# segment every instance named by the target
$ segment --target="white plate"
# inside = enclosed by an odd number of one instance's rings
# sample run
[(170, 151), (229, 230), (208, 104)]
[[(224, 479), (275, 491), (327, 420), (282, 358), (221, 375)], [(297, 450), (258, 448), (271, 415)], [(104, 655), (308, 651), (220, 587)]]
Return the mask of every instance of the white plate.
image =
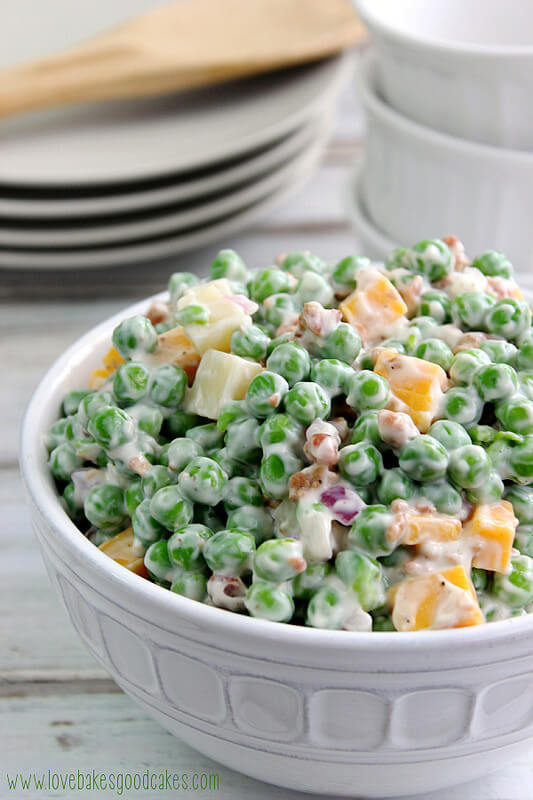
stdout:
[(151, 183), (136, 187), (130, 191), (124, 191), (124, 187), (114, 187), (106, 193), (87, 194), (71, 189), (70, 196), (51, 193), (37, 197), (28, 190), (21, 194), (19, 190), (8, 196), (0, 194), (0, 216), (16, 219), (56, 219), (106, 215), (144, 210), (203, 197), (249, 181), (274, 169), (296, 154), (316, 136), (319, 122), (311, 120), (294, 132), (248, 157), (204, 174), (193, 173), (191, 178), (174, 181), (165, 178), (164, 185)]
[[(85, 105), (24, 115), (0, 122), (0, 182), (17, 186), (68, 186), (140, 180), (171, 173), (186, 172), (247, 153), (292, 131), (310, 117), (338, 87), (351, 67), (352, 57), (346, 54), (314, 64), (215, 87), (140, 100)], [(82, 3), (69, 0), (6, 0), (12, 11), (2, 8), (2, 24), (0, 28), (0, 49), (4, 63), (14, 63), (42, 52), (43, 31), (53, 31), (54, 48), (71, 43), (110, 24), (110, 14), (116, 22), (153, 4), (119, 0)]]
[(269, 210), (301, 188), (316, 164), (322, 151), (318, 148), (308, 162), (302, 165), (289, 180), (272, 193), (245, 209), (190, 232), (113, 248), (102, 248), (82, 250), (42, 251), (32, 251), (0, 249), (0, 267), (13, 269), (50, 270), (66, 269), (68, 270), (101, 267), (110, 267), (150, 261), (180, 254), (218, 241), (222, 247), (228, 242), (228, 237), (249, 226), (257, 219), (265, 215)]
[(322, 125), (310, 144), (297, 155), (263, 177), (242, 187), (206, 201), (168, 210), (163, 214), (156, 211), (150, 216), (141, 211), (131, 217), (122, 217), (109, 220), (109, 224), (86, 225), (51, 228), (49, 223), (40, 229), (27, 227), (21, 228), (0, 227), (0, 247), (33, 248), (68, 248), (93, 246), (97, 247), (175, 233), (206, 224), (244, 209), (276, 191), (316, 160), (317, 154), (322, 151), (327, 137), (327, 132)]

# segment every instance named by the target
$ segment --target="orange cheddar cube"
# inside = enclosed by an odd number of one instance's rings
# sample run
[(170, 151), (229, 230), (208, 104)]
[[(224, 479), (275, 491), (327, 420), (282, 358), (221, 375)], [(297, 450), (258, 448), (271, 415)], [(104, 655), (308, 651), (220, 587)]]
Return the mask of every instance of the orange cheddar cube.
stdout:
[(201, 357), (186, 334), (182, 325), (158, 335), (158, 345), (155, 352), (152, 357), (152, 362), (156, 364), (168, 363), (172, 363), (181, 367), (187, 374), (189, 385), (193, 382)]
[(463, 566), (454, 566), (425, 576), (405, 579), (390, 589), (388, 598), (392, 608), (392, 619), (396, 630), (403, 632), (427, 629), (436, 629), (466, 627), (481, 624), (485, 621), (477, 600), (474, 588)]
[(100, 545), (99, 549), (119, 564), (123, 566), (127, 569), (141, 576), (147, 578), (148, 574), (144, 563), (144, 559), (135, 554), (133, 547), (133, 535), (132, 528), (129, 527)]
[(345, 320), (359, 331), (365, 344), (375, 342), (385, 335), (392, 324), (405, 315), (407, 307), (400, 294), (386, 276), (373, 267), (361, 269), (357, 274), (357, 288), (339, 306)]
[(113, 374), (124, 361), (123, 357), (119, 353), (113, 346), (103, 358), (104, 367), (93, 370), (89, 379), (89, 389), (98, 390), (102, 386), (110, 375)]
[(391, 392), (403, 405), (415, 424), (422, 433), (426, 432), (439, 411), (441, 400), (448, 384), (446, 373), (440, 366), (431, 362), (411, 356), (400, 354), (392, 348), (381, 348), (378, 353), (375, 365), (374, 371), (388, 381)]
[(472, 539), (473, 559), (471, 564), (475, 567), (491, 571), (503, 573), (507, 572), (509, 566), (512, 546), (518, 521), (514, 514), (513, 508), (510, 502), (503, 500), (495, 504), (482, 504), (475, 507), (472, 517), (464, 526), (464, 535)]
[(461, 523), (458, 519), (444, 514), (408, 514), (403, 529), (402, 544), (413, 545), (422, 544), (429, 541), (436, 541), (441, 542), (452, 541), (458, 539), (461, 533), (462, 528)]

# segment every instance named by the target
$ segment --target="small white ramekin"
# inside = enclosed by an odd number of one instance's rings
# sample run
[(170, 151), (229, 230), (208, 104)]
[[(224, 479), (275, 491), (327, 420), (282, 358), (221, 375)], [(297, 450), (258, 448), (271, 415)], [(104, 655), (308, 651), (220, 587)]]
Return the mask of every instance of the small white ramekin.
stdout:
[(389, 105), (414, 120), (438, 130), (467, 139), (514, 149), (533, 150), (533, 10), (530, 0), (355, 0), (359, 14), (369, 29), (379, 58), (378, 86)]
[(319, 630), (255, 619), (211, 607), (177, 595), (125, 570), (90, 543), (69, 519), (61, 505), (47, 467), (44, 435), (59, 413), (65, 392), (86, 386), (88, 376), (109, 347), (112, 330), (122, 318), (147, 311), (148, 300), (132, 306), (90, 331), (56, 361), (33, 394), (23, 422), (20, 459), (36, 533), (50, 577), (82, 641), (118, 684), (156, 720), (196, 749), (236, 770), (280, 786), (324, 794), (376, 797), (426, 792), (485, 774), (528, 751), (533, 739), (533, 617), (517, 618), (466, 629), (407, 633), (361, 633)]
[(375, 261), (384, 262), (387, 257), (398, 244), (381, 232), (369, 218), (363, 203), (361, 188), (362, 176), (362, 162), (357, 162), (350, 171), (346, 184), (344, 192), (346, 213), (357, 238), (360, 252)]
[(370, 220), (391, 239), (407, 246), (423, 238), (455, 234), (463, 241), (469, 254), (473, 257), (488, 249), (500, 249), (511, 259), (519, 276), (526, 282), (533, 271), (533, 227), (531, 223), (531, 204), (533, 196), (533, 154), (482, 145), (440, 133), (412, 121), (390, 108), (377, 94), (376, 58), (370, 55), (361, 64), (359, 84), (367, 119), (366, 147), (362, 178), (362, 195)]

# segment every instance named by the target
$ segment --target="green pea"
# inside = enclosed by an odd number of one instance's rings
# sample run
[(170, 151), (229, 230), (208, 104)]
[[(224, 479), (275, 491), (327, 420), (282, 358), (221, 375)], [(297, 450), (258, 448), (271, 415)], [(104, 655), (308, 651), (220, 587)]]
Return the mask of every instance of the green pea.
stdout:
[(187, 437), (174, 439), (169, 445), (167, 453), (168, 466), (173, 472), (178, 473), (182, 471), (187, 465), (191, 461), (195, 458), (204, 455), (203, 449), (199, 443)]
[(188, 598), (200, 602), (205, 602), (207, 598), (207, 579), (206, 575), (200, 572), (188, 572), (177, 575), (174, 579), (170, 587), (171, 591)]
[(232, 510), (228, 515), (227, 521), (226, 525), (228, 529), (236, 529), (248, 531), (252, 534), (257, 545), (266, 540), (272, 537), (274, 528), (272, 517), (268, 509), (263, 506), (259, 506), (246, 504)]
[(494, 441), (497, 431), (491, 426), (477, 424), (468, 429), (468, 433), (473, 444), (487, 447)]
[[(389, 347), (396, 350), (397, 352), (402, 354), (406, 353), (406, 349), (403, 343), (398, 339), (391, 338), (383, 340), (382, 345), (384, 347)], [(373, 368), (373, 363), (372, 361), (370, 367)]]
[(443, 416), (449, 420), (454, 421), (466, 427), (479, 423), (483, 409), (483, 403), (478, 394), (474, 389), (467, 387), (456, 387), (448, 390), (444, 396), (443, 407), (442, 412)]
[(105, 406), (94, 414), (90, 420), (88, 426), (88, 431), (98, 444), (106, 450), (112, 450), (134, 439), (135, 437), (135, 425), (133, 420), (130, 415), (123, 410), (115, 406)]
[(380, 614), (373, 617), (372, 628), (372, 632), (392, 632), (396, 630), (393, 623), (390, 615), (384, 614)]
[[(522, 343), (519, 349), (516, 350), (515, 360), (516, 368), (519, 370), (533, 370), (533, 341), (529, 340)], [(510, 359), (504, 359), (510, 364)]]
[(59, 445), (65, 443), (65, 430), (69, 421), (65, 418), (62, 418), (53, 423), (46, 435), (46, 441), (45, 443), (48, 450), (51, 451)]
[(463, 503), (463, 499), (461, 493), (455, 489), (445, 478), (437, 481), (426, 483), (420, 488), (421, 496), (433, 504), (438, 512), (454, 516), (458, 514), (462, 507)]
[(83, 504), (80, 504), (73, 481), (70, 481), (65, 487), (62, 494), (62, 498), (69, 517), (74, 520), (80, 521), (83, 517)]
[(223, 499), (224, 491), (228, 479), (226, 474), (214, 459), (200, 456), (192, 459), (180, 473), (178, 479), (179, 485), (185, 497), (195, 502), (211, 505), (215, 505)]
[(503, 496), (504, 490), (504, 484), (499, 474), (495, 470), (491, 470), (487, 479), (478, 487), (474, 489), (470, 489), (466, 494), (468, 500), (475, 505), (480, 504), (490, 504), (499, 502)]
[(338, 465), (340, 474), (354, 485), (361, 486), (373, 484), (381, 473), (383, 469), (383, 462), (380, 452), (369, 442), (362, 441), (356, 444), (345, 446), (339, 452), (339, 458)]
[(145, 498), (135, 509), (132, 516), (132, 525), (134, 541), (140, 542), (146, 548), (152, 543), (168, 536), (168, 533), (164, 526), (159, 523), (150, 513), (151, 501)]
[(50, 454), (48, 462), (51, 472), (56, 479), (62, 481), (69, 481), (72, 473), (83, 465), (83, 459), (78, 456), (70, 444), (65, 442), (54, 448)]
[(275, 348), (269, 356), (266, 363), (267, 369), (282, 376), (287, 382), (290, 388), (299, 381), (303, 381), (308, 377), (310, 369), (310, 358), (308, 353), (302, 346), (292, 343), (284, 343)]
[(325, 270), (327, 265), (321, 258), (307, 251), (299, 251), (288, 254), (284, 259), (282, 265), (282, 269), (289, 272), (297, 278), (301, 278), (307, 271), (315, 272), (321, 275)]
[(245, 505), (262, 506), (263, 500), (259, 486), (255, 480), (242, 476), (237, 476), (228, 481), (225, 489), (224, 498), (224, 505), (228, 513), (233, 510)]
[(471, 577), (474, 588), (476, 592), (480, 592), (485, 591), (489, 588), (489, 575), (487, 571), (482, 569), (476, 568), (472, 568), (471, 573)]
[(272, 295), (265, 299), (262, 309), (266, 321), (274, 330), (283, 325), (292, 321), (298, 316), (297, 308), (294, 297), (285, 293), (281, 293)]
[(161, 430), (163, 422), (163, 416), (159, 408), (155, 406), (142, 403), (137, 403), (132, 406), (128, 406), (128, 413), (136, 422), (139, 430), (147, 434), (151, 437), (156, 438), (159, 434)]
[(285, 409), (294, 419), (304, 425), (308, 425), (318, 418), (324, 419), (329, 415), (331, 408), (330, 398), (323, 388), (314, 382), (297, 382), (290, 390), (285, 397)]
[(418, 311), (419, 315), (430, 317), (440, 324), (450, 323), (451, 319), (451, 303), (449, 297), (445, 292), (436, 289), (432, 289), (422, 293), (421, 302)]
[(62, 405), (62, 413), (66, 416), (70, 416), (77, 413), (80, 403), (84, 398), (91, 394), (90, 390), (75, 390), (70, 392), (64, 397)]
[(258, 441), (259, 424), (255, 418), (247, 418), (235, 421), (229, 425), (225, 435), (225, 441), (227, 453), (229, 458), (245, 463), (256, 463), (260, 457), (261, 453)]
[(521, 554), (533, 558), (533, 525), (529, 524), (530, 525), (519, 525), (516, 531), (515, 538), (513, 544), (513, 546), (519, 550)]
[(474, 385), (482, 399), (486, 402), (495, 402), (506, 398), (515, 393), (518, 388), (518, 379), (515, 370), (507, 364), (499, 363), (495, 363), (481, 368), (474, 377)]
[(411, 479), (422, 482), (431, 482), (444, 477), (448, 464), (448, 453), (440, 442), (429, 435), (422, 434), (401, 447), (399, 454), (399, 466)]
[(356, 516), (351, 528), (348, 541), (351, 548), (365, 551), (375, 557), (388, 555), (395, 549), (395, 543), (388, 538), (388, 530), (393, 520), (393, 515), (385, 505), (369, 505)]
[(176, 272), (171, 275), (168, 284), (168, 289), (172, 305), (174, 305), (181, 296), (191, 287), (200, 283), (200, 278), (195, 274), (188, 272)]
[(106, 529), (109, 532), (118, 532), (126, 526), (127, 522), (127, 516), (125, 508), (124, 495), (124, 491), (120, 487), (107, 484), (102, 484), (92, 488), (89, 492), (84, 503), (84, 511), (85, 515), (91, 524), (98, 528)]
[(520, 525), (528, 525), (533, 524), (533, 488), (526, 486), (518, 486), (512, 485), (505, 491), (505, 498), (512, 504), (515, 515), (519, 521)]
[(250, 295), (252, 299), (258, 303), (262, 303), (265, 299), (271, 295), (290, 291), (291, 283), (289, 275), (284, 271), (274, 267), (269, 267), (255, 272), (250, 283)]
[(454, 266), (454, 259), (448, 246), (442, 241), (438, 239), (423, 240), (414, 245), (408, 252), (408, 257), (413, 267), (417, 269), (431, 281), (439, 281), (452, 271)]
[(178, 310), (175, 315), (175, 319), (176, 325), (188, 326), (193, 325), (205, 325), (209, 322), (210, 314), (208, 307), (204, 305), (192, 303)]
[(302, 555), (302, 547), (301, 542), (290, 538), (271, 539), (262, 543), (257, 549), (253, 561), (254, 572), (259, 578), (270, 582), (279, 583), (290, 580), (305, 569), (307, 565)]
[(491, 463), (485, 450), (478, 445), (468, 444), (453, 451), (449, 456), (448, 473), (451, 479), (456, 485), (466, 489), (478, 489), (484, 482), (488, 480), (491, 470)]
[(247, 610), (250, 616), (261, 618), (276, 622), (289, 622), (292, 618), (294, 614), (294, 603), (292, 597), (288, 591), (282, 587), (271, 584), (265, 581), (254, 581), (248, 590), (244, 601)]
[(369, 441), (377, 448), (381, 450), (386, 448), (379, 432), (378, 417), (378, 410), (370, 410), (362, 413), (357, 419), (353, 426), (350, 441), (353, 444), (363, 441)]
[(529, 434), (524, 436), (522, 441), (510, 450), (510, 465), (514, 473), (512, 478), (518, 483), (523, 484), (527, 484), (533, 481), (533, 435)]
[(199, 417), (194, 414), (188, 413), (180, 409), (175, 409), (166, 419), (164, 423), (164, 427), (170, 438), (185, 436), (187, 430), (196, 425), (199, 421)]
[(153, 465), (150, 469), (148, 473), (141, 478), (141, 488), (144, 498), (151, 499), (160, 488), (174, 484), (176, 480), (176, 476), (171, 469), (162, 465)]
[(281, 344), (293, 341), (293, 333), (290, 331), (288, 331), (274, 338), (269, 340), (266, 350), (266, 355), (269, 356), (273, 351), (277, 347)]
[(518, 350), (512, 343), (497, 339), (487, 339), (480, 344), (480, 349), (487, 354), (492, 362), (513, 365), (517, 355)]
[(124, 495), (124, 502), (127, 513), (131, 518), (135, 509), (144, 499), (144, 495), (142, 489), (142, 484), (140, 479), (135, 479), (130, 481), (125, 490)]
[(308, 605), (306, 619), (306, 624), (312, 627), (337, 630), (342, 628), (346, 616), (345, 605), (345, 593), (340, 588), (332, 586), (323, 586), (316, 591), (311, 598)]
[(331, 398), (344, 394), (350, 377), (354, 372), (351, 366), (343, 361), (332, 358), (328, 358), (314, 361), (311, 367), (310, 376), (311, 381), (320, 384)]
[(137, 315), (124, 320), (114, 329), (112, 336), (112, 341), (114, 346), (125, 359), (135, 358), (139, 353), (151, 353), (156, 349), (158, 342), (158, 336), (152, 324), (149, 319), (141, 315)]
[(259, 361), (266, 358), (267, 348), (270, 338), (262, 329), (255, 325), (247, 325), (235, 330), (231, 337), (230, 348), (232, 353), (241, 357), (248, 358)]
[(259, 477), (261, 488), (264, 494), (277, 499), (281, 499), (288, 495), (289, 481), (290, 477), (301, 469), (302, 463), (293, 453), (280, 451), (279, 453), (275, 452), (266, 455), (261, 462)]
[(384, 504), (389, 505), (396, 499), (403, 499), (408, 500), (414, 495), (415, 489), (415, 484), (399, 467), (386, 470), (382, 472), (377, 491), (377, 496), (379, 501)]
[(281, 376), (274, 372), (265, 370), (254, 377), (248, 387), (246, 395), (246, 402), (250, 413), (257, 417), (263, 418), (275, 413), (289, 389), (287, 381)]
[(280, 413), (266, 419), (261, 425), (258, 431), (258, 441), (265, 455), (272, 449), (279, 450), (275, 446), (283, 442), (288, 450), (295, 448), (300, 450), (303, 445), (304, 431), (302, 426), (288, 414), (284, 413)]
[[(516, 481), (514, 469), (511, 465), (511, 455), (516, 447), (523, 442), (523, 437), (510, 432), (504, 432), (498, 431), (492, 443), (487, 449), (487, 454), (494, 468), (503, 480), (511, 478)], [(527, 459), (527, 451), (523, 454)], [(521, 481), (527, 483), (527, 481)]]
[(517, 341), (527, 333), (531, 326), (531, 312), (528, 305), (525, 301), (520, 301), (513, 298), (506, 298), (497, 301), (487, 313), (485, 320), (486, 328), (488, 332), (502, 337), (507, 340), (512, 340)]
[(316, 591), (320, 589), (326, 579), (331, 574), (332, 569), (329, 563), (323, 562), (316, 562), (307, 565), (306, 569), (294, 577), (293, 582), (293, 593), (295, 598), (303, 600), (309, 600)]
[(319, 303), (326, 308), (331, 307), (334, 303), (334, 292), (329, 282), (322, 275), (308, 271), (303, 274), (298, 283), (295, 294), (301, 304), (314, 301)]
[(533, 402), (520, 395), (516, 395), (508, 400), (504, 400), (496, 405), (495, 410), (495, 414), (504, 429), (519, 434), (533, 434)]
[(521, 393), (525, 395), (529, 400), (533, 400), (533, 370), (531, 371), (523, 371), (518, 374)]
[(246, 283), (249, 277), (248, 270), (244, 261), (234, 250), (228, 249), (222, 249), (217, 255), (211, 264), (210, 269), (210, 273), (211, 279), (215, 280), (223, 278), (240, 283)]
[(471, 443), (469, 433), (459, 423), (448, 420), (438, 420), (431, 425), (427, 433), (441, 443), (448, 453), (458, 448)]
[(455, 324), (468, 331), (476, 331), (485, 330), (485, 324), (487, 316), (491, 308), (495, 306), (496, 302), (494, 298), (490, 295), (480, 292), (469, 291), (462, 294), (455, 298), (452, 302), (451, 310), (452, 320)]
[(375, 409), (380, 409), (386, 406), (389, 399), (390, 392), (388, 383), (383, 377), (369, 370), (362, 370), (350, 377), (348, 388), (347, 402), (350, 407), (359, 412)]
[(235, 530), (221, 530), (206, 541), (203, 548), (203, 556), (212, 572), (217, 574), (229, 576), (239, 576), (250, 569), (255, 546), (254, 537), (247, 531)]
[(111, 392), (107, 391), (93, 392), (83, 398), (80, 402), (76, 416), (81, 425), (86, 429), (88, 425), (89, 421), (96, 412), (108, 406), (114, 405), (115, 401)]
[(512, 278), (513, 274), (513, 268), (511, 263), (507, 257), (501, 252), (493, 250), (488, 250), (475, 258), (472, 262), (472, 266), (478, 269), (484, 274), (488, 276), (493, 276), (502, 277), (508, 279)]
[(151, 544), (146, 551), (144, 558), (144, 562), (147, 569), (152, 578), (159, 584), (168, 588), (175, 577), (176, 569), (169, 559), (167, 541), (161, 540)]
[(366, 350), (368, 351), (363, 350), (360, 355), (359, 360), (359, 364), (358, 364), (361, 369), (366, 370), (373, 371), (374, 367), (374, 359), (372, 355), (372, 350)]
[(406, 248), (400, 247), (396, 248), (386, 257), (385, 264), (386, 269), (392, 271), (401, 268), (405, 268), (411, 270), (416, 268), (416, 267), (410, 253)]
[(360, 352), (361, 348), (361, 339), (355, 328), (344, 322), (340, 322), (333, 330), (329, 332), (323, 337), (317, 353), (321, 358), (336, 359), (350, 364), (356, 359)]
[(205, 424), (192, 427), (187, 432), (187, 438), (195, 442), (205, 452), (218, 449), (223, 445), (224, 439), (224, 435), (215, 422)]
[(415, 352), (416, 357), (426, 360), (439, 365), (446, 371), (450, 369), (454, 356), (450, 348), (442, 340), (431, 338), (420, 344)]
[(150, 515), (168, 530), (175, 530), (187, 524), (192, 520), (193, 514), (193, 507), (191, 502), (183, 497), (178, 486), (174, 485), (167, 485), (157, 490), (151, 498), (150, 507)]
[(385, 583), (382, 568), (378, 561), (364, 553), (352, 550), (345, 550), (338, 554), (335, 561), (335, 570), (341, 580), (355, 593), (363, 610), (369, 611), (384, 604), (385, 600)]
[(179, 527), (174, 528), (174, 532), (168, 540), (168, 552), (171, 563), (183, 570), (191, 572), (201, 571), (205, 569), (205, 561), (202, 554), (206, 541), (210, 539), (213, 533), (207, 526), (199, 524), (189, 524), (190, 520)]
[(161, 364), (153, 369), (151, 374), (150, 389), (150, 398), (156, 403), (167, 408), (176, 408), (183, 400), (187, 386), (187, 375), (183, 369), (173, 364)]
[(358, 270), (370, 267), (371, 263), (369, 259), (362, 256), (352, 255), (344, 258), (337, 263), (334, 268), (332, 274), (332, 278), (335, 284), (345, 290), (352, 291), (356, 288), (356, 282)]
[(495, 596), (514, 609), (518, 609), (523, 608), (533, 601), (533, 559), (525, 555), (516, 555), (511, 558), (511, 570), (509, 574), (496, 573), (494, 574), (492, 591)]

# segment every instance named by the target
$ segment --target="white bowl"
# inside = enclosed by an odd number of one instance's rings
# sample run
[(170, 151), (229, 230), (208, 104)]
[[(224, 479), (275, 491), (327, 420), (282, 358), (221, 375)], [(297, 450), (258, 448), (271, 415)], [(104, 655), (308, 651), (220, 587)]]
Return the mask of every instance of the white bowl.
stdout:
[(147, 300), (100, 324), (71, 347), (50, 369), (32, 397), (23, 425), (20, 460), (38, 539), (52, 581), (63, 600), (73, 624), (95, 658), (145, 711), (196, 749), (238, 771), (281, 786), (325, 794), (374, 796), (412, 794), (475, 778), (526, 752), (533, 737), (533, 617), (517, 618), (466, 629), (407, 633), (356, 633), (311, 629), (250, 618), (183, 598), (126, 571), (91, 544), (69, 519), (61, 506), (46, 464), (43, 436), (58, 415), (62, 398), (68, 390), (86, 385), (87, 377), (109, 346), (111, 332), (120, 319), (147, 309)]
[(379, 230), (369, 218), (363, 203), (361, 188), (362, 178), (362, 163), (358, 162), (352, 168), (349, 174), (345, 189), (345, 206), (348, 217), (358, 241), (360, 252), (378, 262), (384, 262), (388, 256), (399, 244), (388, 237)]
[(379, 58), (379, 86), (389, 104), (412, 119), (447, 133), (485, 143), (518, 149), (533, 150), (533, 13), (530, 0), (446, 0), (442, 3), (423, 0), (355, 0), (359, 13), (371, 32)]
[(378, 95), (375, 58), (367, 57), (360, 66), (360, 84), (367, 120), (366, 150), (362, 181), (362, 196), (371, 221), (393, 240), (411, 244), (423, 238), (454, 234), (463, 241), (472, 258), (488, 248), (502, 250), (511, 259), (519, 276), (533, 271), (533, 229), (531, 223), (531, 202), (533, 195), (533, 154), (491, 147), (441, 134), (408, 119), (389, 107)]

